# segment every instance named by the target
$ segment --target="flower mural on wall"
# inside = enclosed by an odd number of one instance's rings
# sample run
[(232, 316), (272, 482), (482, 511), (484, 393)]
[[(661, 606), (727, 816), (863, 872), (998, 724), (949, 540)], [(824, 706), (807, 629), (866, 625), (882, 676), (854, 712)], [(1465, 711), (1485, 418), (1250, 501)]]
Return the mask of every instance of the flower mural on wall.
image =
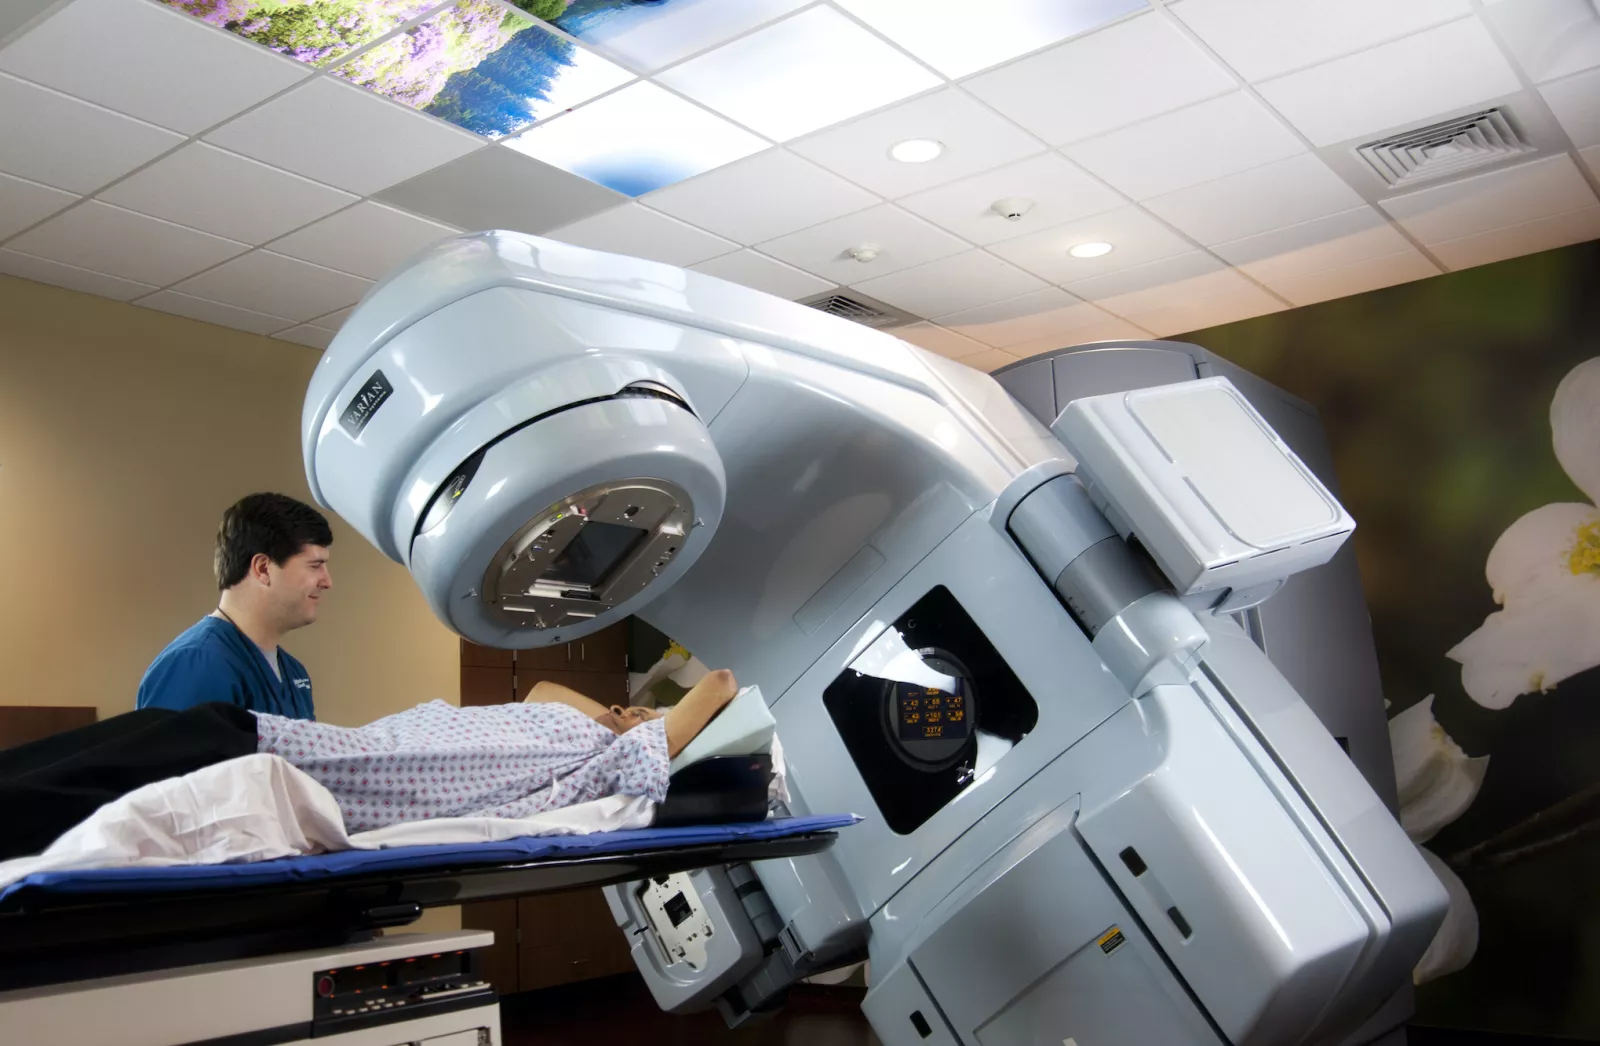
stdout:
[(1391, 718), (1389, 728), (1401, 809), (1401, 825), (1414, 842), (1423, 844), (1466, 811), (1481, 789), (1489, 761), (1488, 757), (1470, 758), (1437, 722), (1433, 712), (1434, 695), (1430, 695)]
[(1413, 972), (1413, 982), (1420, 984), (1465, 967), (1475, 954), (1478, 941), (1478, 914), (1466, 887), (1441, 859), (1420, 845), (1465, 813), (1481, 789), (1489, 761), (1488, 757), (1469, 757), (1436, 720), (1433, 711), (1434, 695), (1429, 695), (1390, 719), (1389, 730), (1399, 796), (1401, 825), (1449, 893), (1449, 906), (1443, 923)]
[(1522, 516), (1501, 535), (1488, 556), (1485, 575), (1501, 608), (1446, 654), (1462, 665), (1462, 686), (1473, 699), (1487, 708), (1505, 708), (1522, 694), (1547, 691), (1566, 678), (1600, 664), (1600, 478), (1600, 356), (1576, 365), (1560, 383), (1551, 402), (1550, 419), (1555, 455), (1565, 472), (1590, 501), (1547, 504)]

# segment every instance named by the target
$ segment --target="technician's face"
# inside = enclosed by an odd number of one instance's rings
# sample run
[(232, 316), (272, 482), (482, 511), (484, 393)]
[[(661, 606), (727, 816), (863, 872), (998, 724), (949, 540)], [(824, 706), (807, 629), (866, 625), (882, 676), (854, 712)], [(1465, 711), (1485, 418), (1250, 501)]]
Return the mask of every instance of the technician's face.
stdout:
[(284, 626), (287, 630), (312, 624), (317, 618), (321, 598), (332, 587), (328, 566), (329, 550), (324, 546), (306, 545), (280, 567), (272, 566), (275, 595)]

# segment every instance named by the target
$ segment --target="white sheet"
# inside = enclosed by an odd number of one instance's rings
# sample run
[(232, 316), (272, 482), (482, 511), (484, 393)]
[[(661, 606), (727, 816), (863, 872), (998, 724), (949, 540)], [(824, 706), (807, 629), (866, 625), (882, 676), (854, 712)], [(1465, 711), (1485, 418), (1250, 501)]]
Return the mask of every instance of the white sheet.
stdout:
[(416, 821), (349, 836), (333, 796), (313, 779), (277, 756), (257, 754), (220, 763), (184, 776), (148, 785), (102, 807), (39, 855), (0, 862), (0, 888), (36, 872), (97, 868), (251, 862), (327, 851), (430, 844), (471, 843), (529, 836), (563, 835), (648, 827), (656, 805), (643, 797), (613, 796), (520, 819), (464, 818)]

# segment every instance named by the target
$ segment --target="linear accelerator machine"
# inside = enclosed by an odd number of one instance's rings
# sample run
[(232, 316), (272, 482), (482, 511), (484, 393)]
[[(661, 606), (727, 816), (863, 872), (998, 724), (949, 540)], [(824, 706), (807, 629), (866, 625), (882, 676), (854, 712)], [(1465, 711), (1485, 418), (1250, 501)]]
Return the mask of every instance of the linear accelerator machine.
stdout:
[(766, 694), (789, 765), (790, 811), (855, 811), (867, 817), (825, 854), (700, 871), (610, 888), (608, 901), (659, 1004), (675, 1012), (718, 1006), (731, 1024), (775, 1005), (795, 979), (871, 956), (866, 1013), (885, 1044), (1291, 1044), (1373, 1040), (1404, 1020), (1409, 973), (1444, 915), (1446, 894), (1352, 760), (1263, 652), (1256, 608), (1293, 575), (1330, 561), (1354, 526), (1336, 500), (1226, 377), (1208, 377), (1074, 400), (1047, 430), (992, 379), (869, 329), (694, 272), (495, 231), (445, 240), (373, 289), (320, 361), (302, 417), (305, 461), (314, 496), (410, 571), (441, 621), (475, 643), (519, 648), (572, 640), (633, 613)]

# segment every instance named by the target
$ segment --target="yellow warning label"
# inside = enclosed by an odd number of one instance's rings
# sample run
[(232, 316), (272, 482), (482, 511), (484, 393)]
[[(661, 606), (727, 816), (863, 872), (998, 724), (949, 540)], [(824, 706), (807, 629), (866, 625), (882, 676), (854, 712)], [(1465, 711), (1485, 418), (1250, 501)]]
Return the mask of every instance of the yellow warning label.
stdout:
[(1105, 954), (1109, 954), (1124, 943), (1125, 939), (1119, 927), (1113, 927), (1098, 939), (1097, 943)]

